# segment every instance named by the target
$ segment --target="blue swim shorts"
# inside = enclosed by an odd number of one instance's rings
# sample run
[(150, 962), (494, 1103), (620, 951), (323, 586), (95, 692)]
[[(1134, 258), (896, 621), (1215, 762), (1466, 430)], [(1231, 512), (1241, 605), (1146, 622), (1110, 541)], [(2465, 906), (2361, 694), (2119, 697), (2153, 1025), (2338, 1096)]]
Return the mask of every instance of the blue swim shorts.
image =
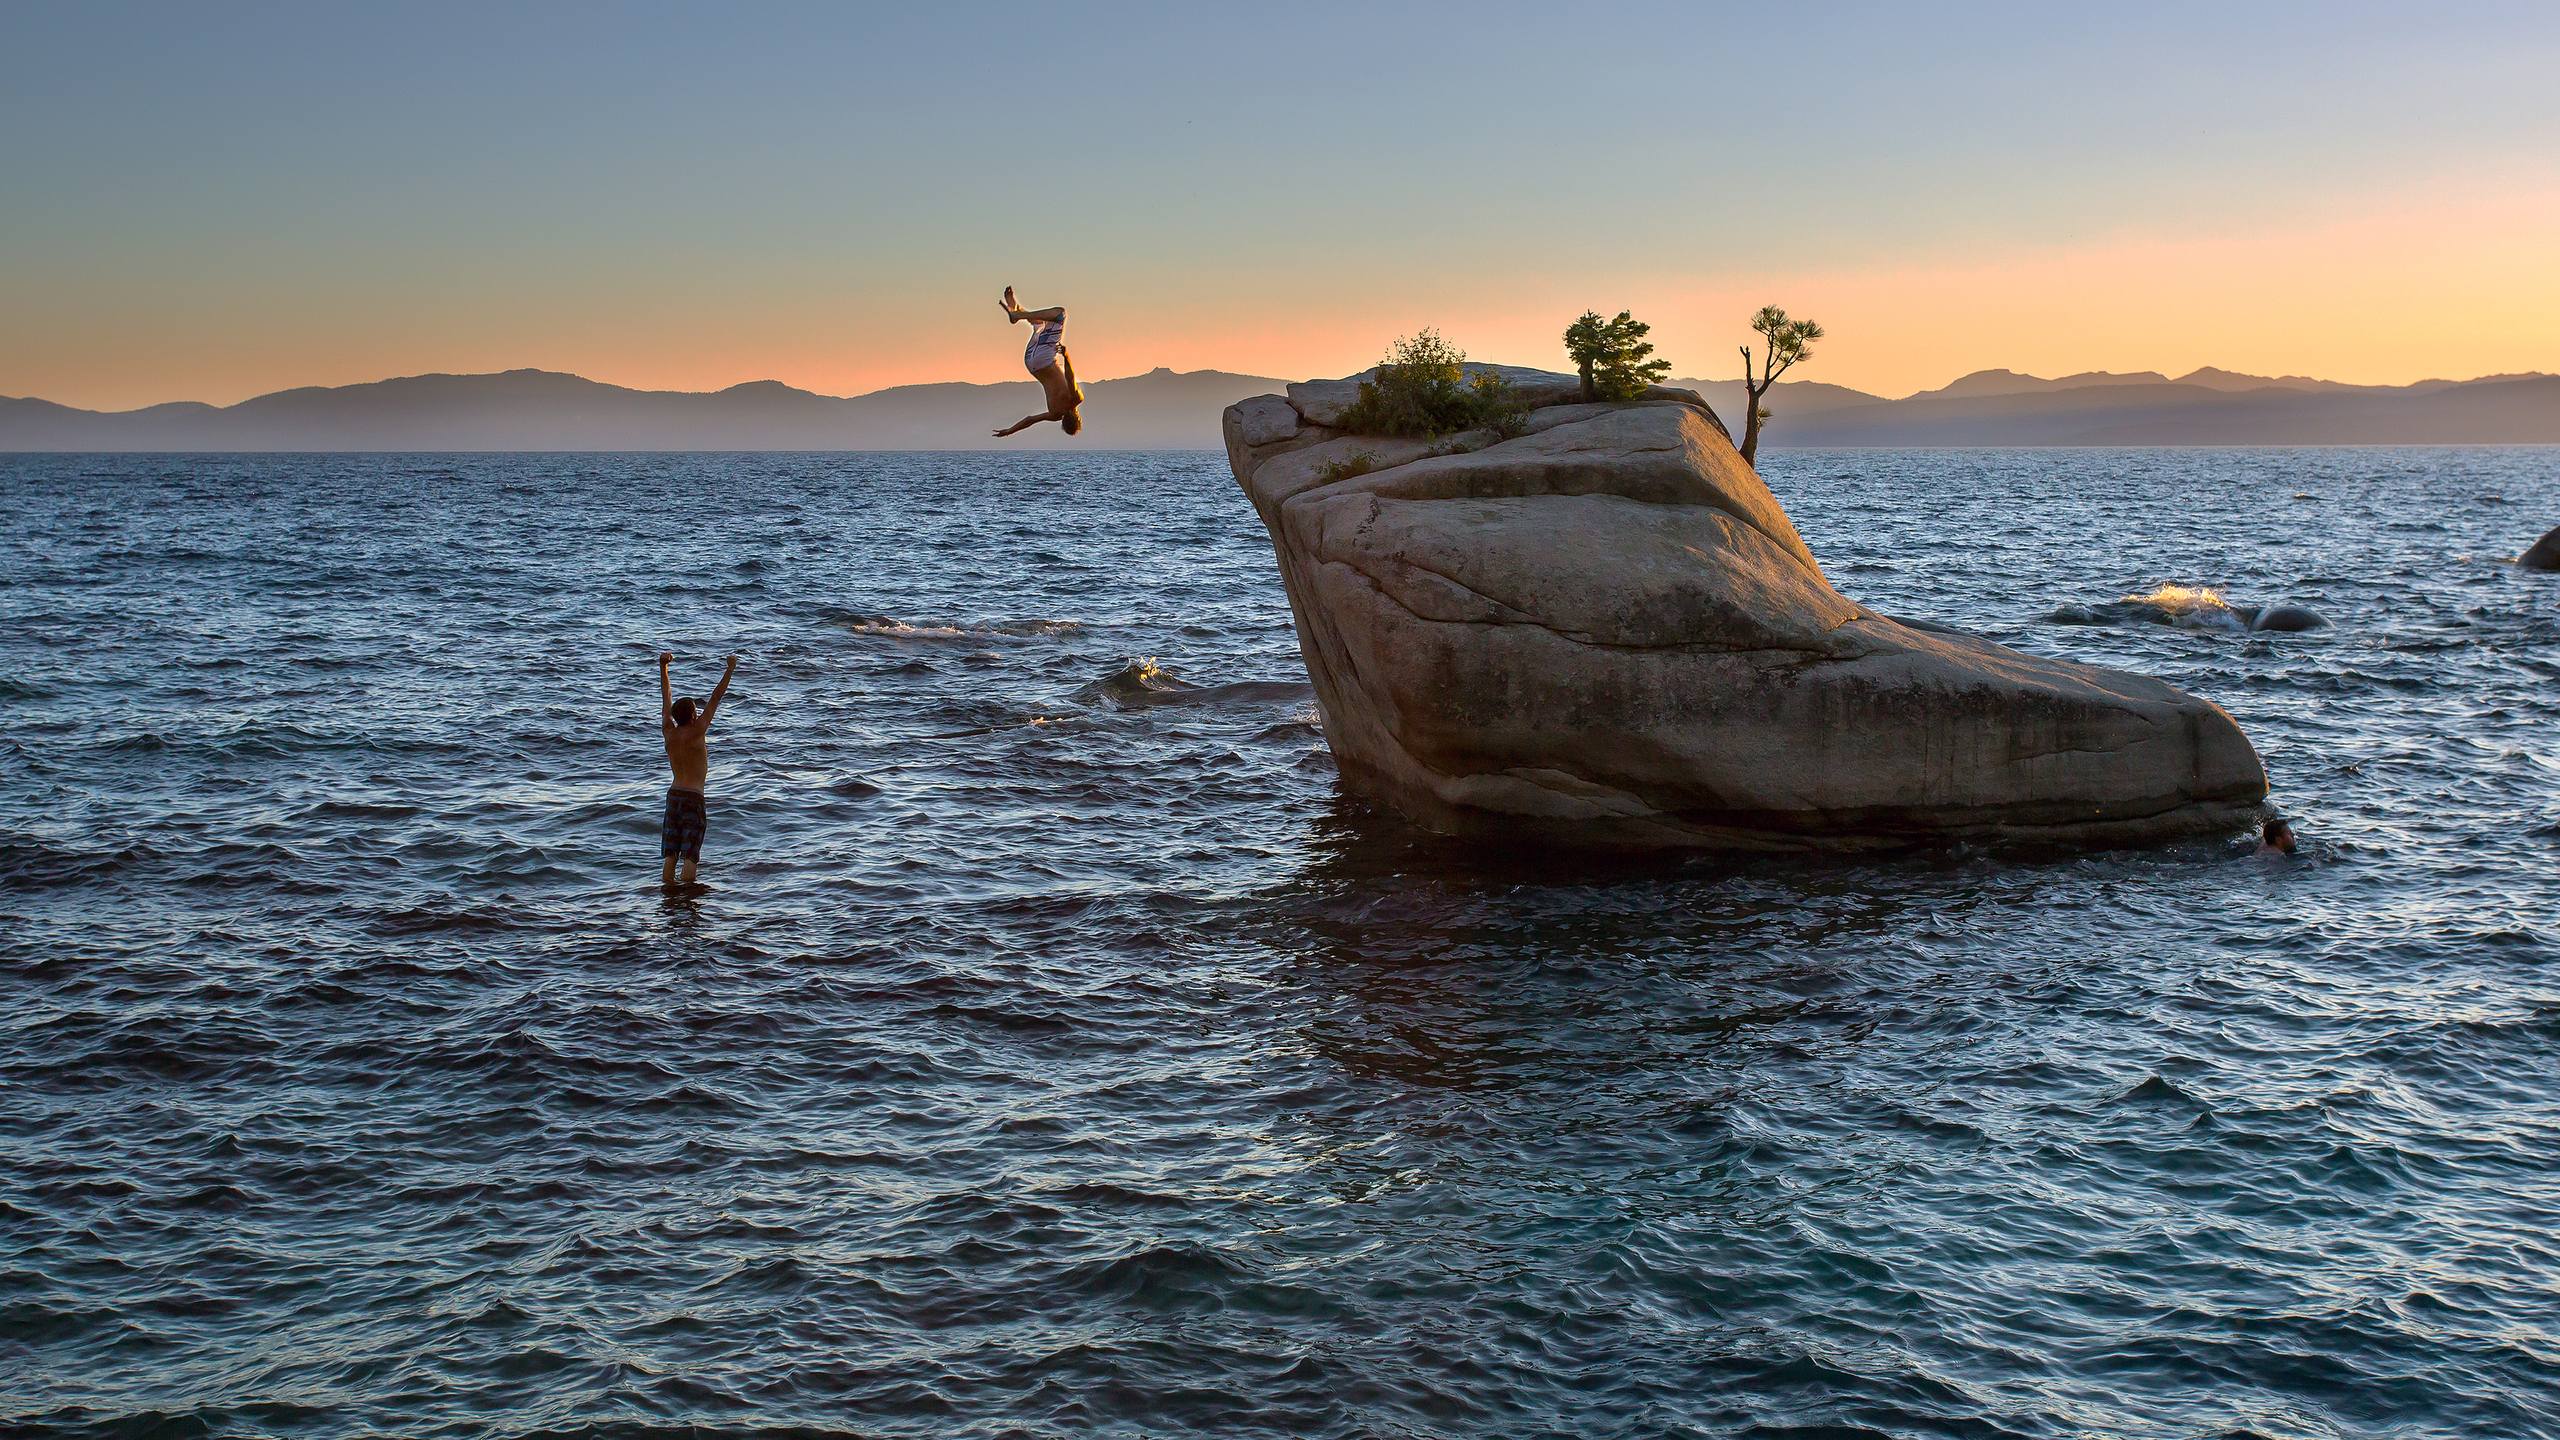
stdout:
[(698, 861), (706, 823), (705, 798), (699, 791), (671, 787), (668, 792), (662, 827), (662, 858), (680, 858)]

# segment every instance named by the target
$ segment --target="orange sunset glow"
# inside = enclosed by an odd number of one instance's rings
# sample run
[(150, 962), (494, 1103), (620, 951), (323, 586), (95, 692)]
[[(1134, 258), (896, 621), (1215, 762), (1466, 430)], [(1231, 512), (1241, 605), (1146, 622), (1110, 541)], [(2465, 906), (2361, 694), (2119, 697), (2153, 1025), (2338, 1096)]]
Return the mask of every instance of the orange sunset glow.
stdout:
[[(221, 86), (179, 67), (127, 106), (29, 72), (10, 97), (9, 267), (0, 284), (0, 392), (107, 410), (420, 373), (543, 367), (635, 387), (704, 390), (765, 378), (828, 394), (1015, 373), (992, 303), (1002, 284), (1076, 298), (1083, 370), (1098, 378), (1164, 367), (1298, 377), (1365, 366), (1393, 336), (1431, 325), (1479, 357), (1553, 364), (1561, 322), (1590, 305), (1645, 313), (1678, 375), (1728, 379), (1748, 313), (1772, 300), (1823, 317), (1833, 339), (1806, 377), (1898, 396), (1994, 365), (2039, 373), (2215, 367), (2381, 383), (2560, 367), (2560, 183), (2549, 162), (2553, 107), (2501, 49), (2313, 26), (2266, 53), (2190, 55), (2132, 31), (2106, 46), (2024, 25), (1913, 61), (1916, 35), (1827, 35), (1841, 93), (1736, 151), (1672, 87), (1629, 81), (1628, 102), (1657, 138), (1591, 154), (1537, 84), (1534, 51), (1473, 46), (1474, 83), (1516, 78), (1517, 131), (1482, 145), (1428, 122), (1470, 104), (1456, 75), (1276, 111), (1267, 74), (1216, 87), (1146, 59), (1179, 35), (1074, 37), (1093, 65), (1055, 97), (1061, 127), (1095, 137), (1066, 180), (1023, 175), (1000, 80), (973, 72), (968, 31), (899, 23), (868, 38), (906, 45), (893, 67), (871, 46), (836, 55), (861, 74), (761, 57), (752, 73), (709, 66), (681, 116), (606, 87), (665, 63), (638, 38), (577, 41), (593, 94), (512, 93), (496, 112), (452, 109), (422, 73), (338, 96), (323, 119), (285, 87)], [(512, 50), (469, 49), (387, 17), (385, 46), (419, 45), (490, 86), (570, 40), (533, 21)], [(1416, 152), (1390, 175), (1345, 162), (1381, 134), (1408, 134)], [(239, 58), (250, 79), (303, 74), (283, 39)], [(2367, 101), (2377, 85), (2433, 78), (2428, 100), (2405, 113)]]

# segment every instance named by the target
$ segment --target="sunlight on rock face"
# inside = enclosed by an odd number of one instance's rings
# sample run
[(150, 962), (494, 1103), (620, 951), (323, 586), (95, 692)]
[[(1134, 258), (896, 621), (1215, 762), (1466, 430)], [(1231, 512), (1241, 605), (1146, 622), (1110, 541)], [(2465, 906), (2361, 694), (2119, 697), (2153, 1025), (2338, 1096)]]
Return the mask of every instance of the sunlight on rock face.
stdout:
[[(1523, 411), (1510, 433), (1487, 427), (1432, 440), (1345, 433), (1358, 380), (1307, 382), (1230, 408), (1224, 421), (1230, 467), (1266, 527), (1343, 783), (1433, 831), (1519, 843), (1622, 849), (1871, 849), (1954, 840), (2112, 846), (2239, 830), (2266, 794), (2266, 776), (2251, 743), (2217, 705), (2152, 678), (2008, 649), (1947, 626), (1881, 615), (1835, 590), (1782, 507), (1700, 396), (1661, 386), (1626, 404), (1582, 403), (1576, 378), (1509, 367), (1500, 372)], [(2213, 591), (2163, 592), (2173, 603), (2230, 613)]]

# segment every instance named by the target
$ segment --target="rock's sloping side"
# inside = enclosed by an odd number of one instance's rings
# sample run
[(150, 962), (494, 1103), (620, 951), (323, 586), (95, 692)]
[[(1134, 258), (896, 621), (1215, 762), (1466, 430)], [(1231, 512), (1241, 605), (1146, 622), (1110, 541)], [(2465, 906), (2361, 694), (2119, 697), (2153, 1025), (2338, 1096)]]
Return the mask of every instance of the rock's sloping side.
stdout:
[(2526, 568), (2548, 571), (2560, 571), (2560, 527), (2555, 527), (2546, 533), (2520, 557), (2518, 563)]
[(2025, 655), (1942, 627), (1896, 623), (1841, 596), (1703, 400), (1667, 389), (1627, 405), (1581, 406), (1573, 377), (1513, 371), (1515, 388), (1545, 402), (1522, 438), (1457, 437), (1463, 449), (1335, 432), (1351, 382), (1319, 382), (1236, 404), (1224, 416), (1232, 468), (1269, 528), (1330, 743), (1347, 781), (1428, 826), (1458, 834), (1608, 846), (1860, 849), (1955, 838), (2125, 844), (2243, 827), (2267, 790), (2257, 754), (2221, 709), (2153, 679)]

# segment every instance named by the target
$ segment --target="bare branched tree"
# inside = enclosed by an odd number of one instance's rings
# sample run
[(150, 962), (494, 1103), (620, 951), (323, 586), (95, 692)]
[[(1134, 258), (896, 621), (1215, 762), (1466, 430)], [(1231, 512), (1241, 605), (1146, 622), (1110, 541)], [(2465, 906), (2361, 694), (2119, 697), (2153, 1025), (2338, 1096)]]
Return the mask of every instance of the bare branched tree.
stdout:
[(1746, 463), (1756, 463), (1756, 450), (1764, 424), (1773, 414), (1761, 402), (1781, 374), (1810, 355), (1812, 343), (1825, 335), (1818, 322), (1791, 320), (1783, 309), (1773, 305), (1761, 308), (1753, 318), (1750, 326), (1764, 338), (1765, 350), (1759, 361), (1759, 375), (1754, 379), (1754, 356), (1749, 344), (1741, 347), (1749, 411), (1740, 453)]

